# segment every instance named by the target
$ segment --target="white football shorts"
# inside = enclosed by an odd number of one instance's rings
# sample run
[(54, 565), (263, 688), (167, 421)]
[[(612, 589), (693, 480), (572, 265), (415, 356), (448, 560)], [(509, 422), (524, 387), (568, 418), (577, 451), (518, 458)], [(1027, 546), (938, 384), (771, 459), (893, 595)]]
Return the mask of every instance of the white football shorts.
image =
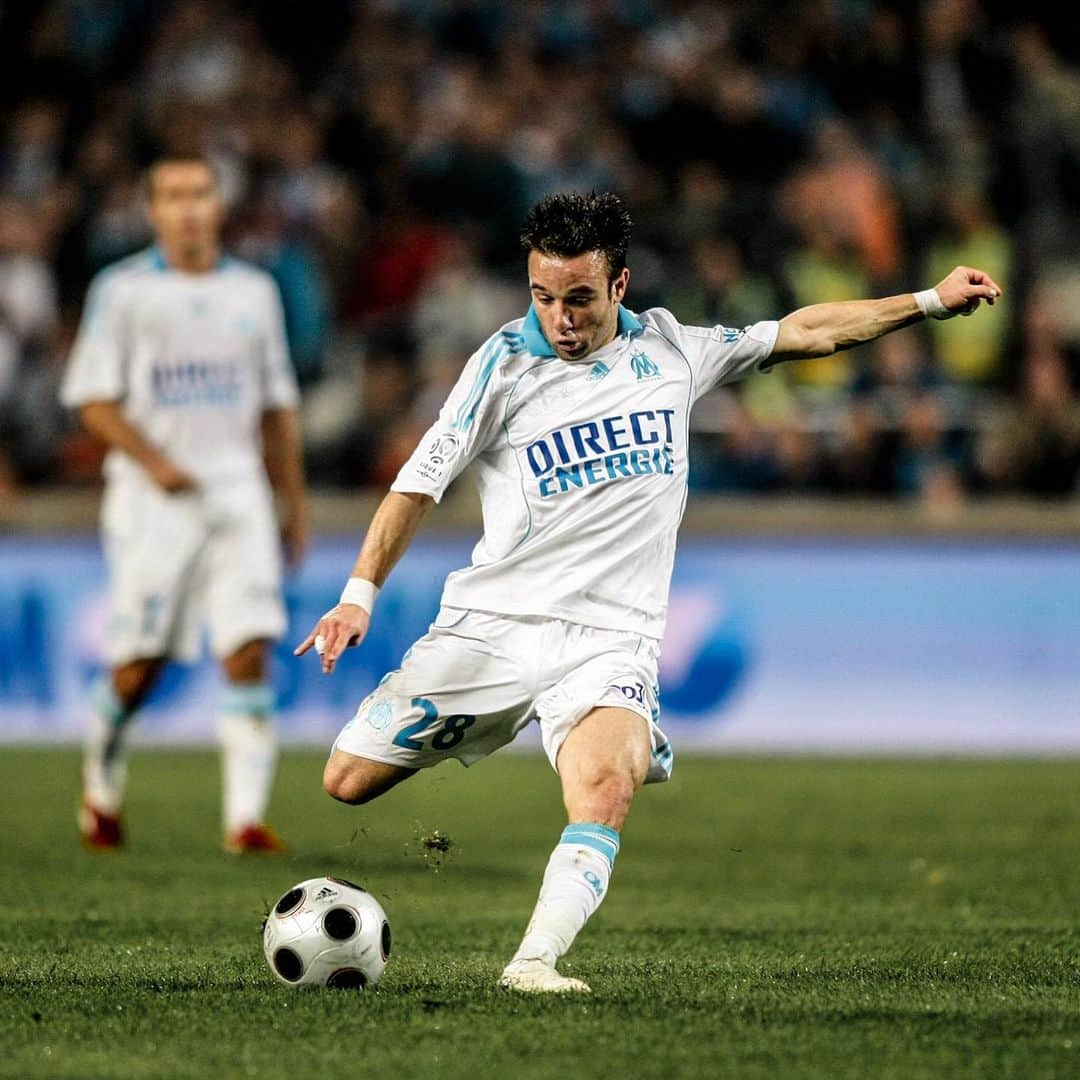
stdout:
[(335, 741), (334, 748), (360, 757), (414, 769), (430, 767), (452, 756), (467, 767), (508, 743), (533, 720), (539, 723), (544, 749), (554, 768), (562, 743), (574, 726), (596, 706), (615, 706), (635, 712), (649, 725), (653, 755), (646, 782), (667, 781), (672, 771), (672, 748), (657, 723), (659, 715), (657, 671), (659, 642), (634, 634), (585, 626), (545, 617), (512, 616), (443, 607), (426, 635), (407, 650), (400, 668), (388, 674), (363, 702)]
[(281, 597), (281, 558), (278, 529), (269, 486), (260, 482), (229, 483), (192, 493), (168, 494), (152, 484), (126, 482), (107, 486), (102, 508), (102, 532), (109, 573), (109, 614), (104, 657), (111, 668), (139, 659), (162, 656), (190, 663), (200, 656), (204, 623), (208, 624), (212, 653), (222, 659), (254, 639), (278, 639), (286, 630), (286, 616)]

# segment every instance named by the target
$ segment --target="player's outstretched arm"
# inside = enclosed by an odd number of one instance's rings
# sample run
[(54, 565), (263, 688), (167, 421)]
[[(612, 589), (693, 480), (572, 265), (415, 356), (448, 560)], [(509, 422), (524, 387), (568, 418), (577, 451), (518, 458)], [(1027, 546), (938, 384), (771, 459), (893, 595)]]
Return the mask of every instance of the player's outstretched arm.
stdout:
[(880, 299), (818, 304), (799, 309), (782, 319), (770, 363), (823, 357), (866, 342), (929, 317), (941, 319), (972, 314), (984, 299), (991, 306), (1002, 293), (1001, 288), (983, 271), (966, 267), (957, 267), (933, 289)]
[(112, 449), (118, 449), (130, 455), (144, 468), (156, 484), (166, 492), (175, 493), (194, 490), (197, 485), (195, 479), (174, 463), (144, 437), (141, 432), (128, 421), (119, 402), (113, 401), (96, 401), (83, 404), (78, 412), (85, 428)]
[[(315, 646), (320, 650), (323, 672), (330, 675), (344, 650), (351, 645), (359, 645), (367, 633), (375, 595), (407, 548), (423, 518), (435, 501), (430, 495), (415, 493), (401, 493), (391, 491), (382, 501), (368, 530), (341, 602), (319, 620), (313, 629), (295, 651), (295, 656), (301, 656)], [(348, 602), (351, 596), (360, 602)]]

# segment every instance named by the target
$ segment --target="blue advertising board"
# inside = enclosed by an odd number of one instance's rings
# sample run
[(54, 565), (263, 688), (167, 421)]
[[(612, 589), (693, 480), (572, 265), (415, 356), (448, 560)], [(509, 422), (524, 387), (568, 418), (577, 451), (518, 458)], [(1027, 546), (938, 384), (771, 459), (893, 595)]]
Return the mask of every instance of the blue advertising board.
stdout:
[[(692, 537), (680, 543), (661, 667), (662, 723), (678, 748), (852, 752), (1080, 752), (1080, 548), (1031, 544), (846, 541), (735, 542)], [(89, 683), (98, 671), (105, 621), (103, 564), (95, 539), (0, 539), (0, 741), (75, 741), (80, 737)], [(431, 622), (446, 572), (467, 562), (471, 543), (459, 537), (431, 536), (417, 540), (383, 590), (370, 639), (326, 679), (312, 656), (296, 661), (290, 651), (322, 612), (333, 605), (355, 555), (353, 541), (327, 540), (317, 544), (303, 570), (287, 584), (290, 632), (275, 654), (274, 673), (284, 739), (327, 746), (361, 700)], [(139, 740), (150, 742), (208, 742), (214, 735), (219, 676), (210, 662), (170, 669), (140, 717)]]

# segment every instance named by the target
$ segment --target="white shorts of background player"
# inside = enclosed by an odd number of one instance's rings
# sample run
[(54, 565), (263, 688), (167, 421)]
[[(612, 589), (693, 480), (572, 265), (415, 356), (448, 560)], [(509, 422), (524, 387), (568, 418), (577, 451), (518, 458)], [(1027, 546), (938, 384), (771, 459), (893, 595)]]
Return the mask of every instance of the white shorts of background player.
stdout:
[(279, 534), (269, 487), (263, 482), (222, 483), (191, 493), (167, 494), (148, 481), (108, 485), (102, 507), (102, 533), (109, 570), (109, 618), (105, 650), (107, 663), (114, 668), (138, 659), (162, 656), (189, 663), (200, 656), (204, 626), (208, 625), (212, 653), (221, 660), (253, 640), (280, 638), (287, 626), (281, 595), (282, 571)]
[(387, 674), (338, 736), (333, 748), (363, 758), (413, 769), (431, 767), (451, 756), (468, 766), (507, 744), (533, 720), (539, 723), (544, 748), (553, 768), (565, 737), (588, 712), (599, 706), (619, 707), (637, 713), (649, 727), (653, 751), (646, 783), (667, 780), (671, 774), (672, 750), (658, 723), (657, 679), (659, 642), (634, 634), (580, 625), (546, 617), (512, 616), (443, 607), (428, 633), (408, 650), (399, 669)]

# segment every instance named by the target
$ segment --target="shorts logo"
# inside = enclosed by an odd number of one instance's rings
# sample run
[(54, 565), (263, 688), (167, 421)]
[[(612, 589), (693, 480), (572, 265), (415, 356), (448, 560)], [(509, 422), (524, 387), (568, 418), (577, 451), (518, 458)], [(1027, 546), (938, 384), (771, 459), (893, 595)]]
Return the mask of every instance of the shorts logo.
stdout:
[(745, 334), (744, 330), (733, 328), (723, 328), (722, 339), (725, 344), (731, 344), (739, 340)]
[(367, 711), (365, 718), (366, 723), (375, 731), (381, 733), (388, 728), (393, 719), (393, 706), (387, 698), (379, 698), (372, 702)]
[(663, 378), (658, 365), (643, 352), (639, 351), (632, 355), (630, 362), (633, 371), (638, 382)]
[(615, 689), (619, 690), (626, 698), (644, 706), (645, 702), (645, 688), (643, 684), (639, 682), (635, 682), (625, 685), (615, 685)]
[(446, 432), (435, 437), (427, 448), (424, 456), (417, 464), (417, 471), (425, 479), (436, 482), (441, 481), (446, 475), (458, 453), (460, 444), (457, 434)]

